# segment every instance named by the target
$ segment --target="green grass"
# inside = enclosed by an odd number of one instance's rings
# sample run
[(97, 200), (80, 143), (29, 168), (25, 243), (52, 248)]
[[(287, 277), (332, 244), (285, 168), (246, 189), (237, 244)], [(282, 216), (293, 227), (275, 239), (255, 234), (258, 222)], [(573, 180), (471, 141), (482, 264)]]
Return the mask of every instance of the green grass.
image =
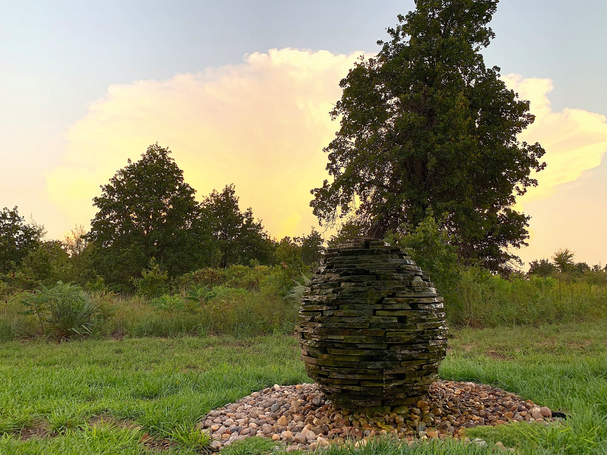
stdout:
[[(97, 431), (105, 439), (124, 438), (124, 444), (133, 444), (126, 434), (137, 435), (134, 450), (141, 450), (136, 444), (143, 432), (148, 432), (155, 437), (175, 440), (180, 447), (195, 446), (196, 442), (191, 433), (199, 419), (211, 409), (236, 400), (252, 392), (276, 383), (295, 384), (306, 380), (293, 338), (277, 336), (243, 340), (224, 338), (126, 339), (122, 341), (82, 341), (57, 344), (38, 342), (0, 344), (0, 431), (5, 437), (0, 443), (0, 451), (31, 450), (35, 453), (105, 453), (102, 448), (82, 449), (84, 443)], [(43, 440), (17, 441), (15, 433), (38, 427), (49, 436)], [(95, 425), (100, 418), (121, 423), (116, 428)]]
[[(197, 422), (208, 411), (275, 383), (292, 384), (308, 380), (301, 364), (295, 339), (284, 334), (246, 339), (219, 337), (194, 338), (93, 340), (52, 343), (40, 341), (0, 343), (0, 454), (198, 454), (207, 441), (193, 430)], [(569, 417), (565, 422), (548, 426), (522, 424), (470, 429), (466, 434), (471, 438), (480, 438), (488, 442), (487, 446), (450, 441), (421, 443), (414, 447), (385, 440), (374, 442), (364, 447), (331, 448), (327, 454), (456, 454), (492, 453), (498, 441), (523, 453), (576, 454), (607, 454), (607, 321), (591, 323), (457, 331), (449, 355), (440, 368), (444, 379), (473, 381), (496, 385), (542, 405), (565, 412)], [(250, 439), (224, 450), (226, 455), (275, 453), (271, 441)], [(145, 433), (150, 435), (152, 443), (142, 443)], [(164, 444), (163, 452), (156, 451), (158, 444)]]
[(492, 428), (478, 428), (467, 431), (468, 435), (519, 447), (524, 453), (560, 453), (573, 454), (593, 453), (602, 454), (607, 453), (607, 321), (593, 323), (553, 325), (549, 326), (486, 330), (461, 330), (454, 341), (453, 350), (442, 365), (441, 374), (445, 379), (464, 380), (493, 384), (556, 410), (564, 411), (569, 417), (564, 425), (553, 425), (549, 427), (521, 424)]

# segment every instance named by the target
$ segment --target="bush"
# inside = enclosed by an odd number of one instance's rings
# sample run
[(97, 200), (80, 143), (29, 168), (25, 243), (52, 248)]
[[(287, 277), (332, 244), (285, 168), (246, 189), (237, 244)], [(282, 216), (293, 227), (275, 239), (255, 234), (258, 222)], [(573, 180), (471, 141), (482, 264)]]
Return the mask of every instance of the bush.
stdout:
[(272, 267), (258, 265), (251, 267), (240, 265), (233, 265), (224, 269), (218, 268), (206, 268), (185, 274), (174, 281), (174, 286), (182, 291), (190, 289), (192, 287), (203, 287), (212, 288), (218, 286), (243, 289), (254, 291), (260, 290), (260, 285), (263, 280), (271, 271)]
[(137, 291), (137, 294), (150, 298), (158, 297), (168, 290), (168, 273), (160, 269), (160, 267), (153, 259), (150, 263), (150, 267), (146, 270), (142, 271), (142, 278), (134, 279), (132, 281)]
[(186, 307), (186, 303), (183, 298), (179, 295), (166, 295), (166, 294), (151, 301), (150, 304), (156, 309), (169, 314), (170, 315), (176, 312), (183, 311)]
[(28, 309), (23, 313), (35, 315), (38, 319), (42, 332), (50, 330), (59, 339), (90, 335), (96, 322), (96, 318), (100, 312), (99, 305), (91, 296), (78, 286), (59, 282), (56, 286), (49, 288), (43, 286), (42, 290), (27, 294), (23, 298), (21, 302)]
[(405, 250), (422, 270), (429, 275), (441, 293), (447, 293), (454, 288), (461, 279), (462, 268), (458, 263), (457, 249), (451, 243), (454, 239), (448, 232), (441, 228), (431, 212), (415, 229), (411, 230), (404, 226), (401, 230), (408, 233), (404, 236), (397, 233), (390, 233), (385, 237), (388, 243), (399, 246)]

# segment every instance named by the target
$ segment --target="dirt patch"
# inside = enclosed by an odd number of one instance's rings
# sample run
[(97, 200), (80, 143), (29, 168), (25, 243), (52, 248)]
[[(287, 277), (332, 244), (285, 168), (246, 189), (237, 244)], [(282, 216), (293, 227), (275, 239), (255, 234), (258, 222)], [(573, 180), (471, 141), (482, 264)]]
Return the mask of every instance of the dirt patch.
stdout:
[(118, 419), (108, 414), (100, 414), (102, 415), (95, 416), (91, 418), (87, 421), (87, 425), (91, 427), (103, 425), (112, 426), (117, 428), (121, 428), (135, 430), (140, 430), (141, 428), (136, 422), (129, 420), (124, 420)]
[(51, 436), (48, 423), (45, 421), (35, 421), (32, 425), (22, 429), (19, 432), (19, 439), (25, 441), (34, 438), (43, 438)]
[[(570, 349), (583, 352), (586, 352), (590, 346), (594, 343), (594, 340), (584, 340), (582, 341), (568, 342), (564, 344)], [(607, 340), (605, 340), (605, 344), (607, 345)]]
[(496, 360), (511, 360), (514, 358), (513, 357), (497, 351), (493, 350), (486, 352), (485, 354), (486, 356)]
[(171, 449), (176, 447), (178, 445), (173, 441), (167, 440), (169, 439), (156, 438), (152, 436), (147, 433), (145, 433), (140, 439), (139, 443), (145, 446), (146, 448), (159, 451)]
[(117, 341), (123, 341), (125, 334), (124, 330), (120, 329), (122, 328), (118, 328), (114, 330), (110, 335), (111, 338)]

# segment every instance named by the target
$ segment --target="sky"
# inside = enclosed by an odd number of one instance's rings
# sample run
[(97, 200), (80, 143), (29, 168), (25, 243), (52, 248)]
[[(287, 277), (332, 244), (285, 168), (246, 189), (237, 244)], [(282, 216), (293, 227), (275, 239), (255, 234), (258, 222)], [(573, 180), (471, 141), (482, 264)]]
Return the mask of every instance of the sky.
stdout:
[[(415, 8), (413, 0), (309, 0), (305, 2), (225, 0), (129, 0), (94, 2), (50, 0), (0, 1), (0, 209), (18, 206), (20, 215), (45, 226), (48, 239), (61, 239), (78, 224), (87, 228), (96, 211), (91, 202), (117, 170), (140, 157), (151, 143), (169, 147), (186, 180), (196, 191), (199, 199), (234, 182), (242, 210), (249, 206), (274, 238), (303, 235), (319, 225), (309, 206), (310, 190), (323, 184), (327, 157), (323, 150), (339, 127), (327, 114), (342, 94), (338, 84), (360, 55), (378, 52), (377, 40), (387, 39), (386, 28), (397, 25), (397, 16)], [(487, 65), (498, 65), (506, 84), (530, 102), (537, 121), (519, 139), (544, 145), (547, 168), (537, 175), (539, 186), (517, 201), (517, 208), (531, 216), (529, 247), (514, 251), (525, 261), (550, 257), (559, 249), (567, 248), (576, 253), (574, 260), (603, 265), (607, 262), (607, 159), (607, 92), (604, 81), (607, 73), (604, 20), (607, 15), (607, 3), (602, 0), (501, 0), (491, 25), (497, 36), (483, 53)]]

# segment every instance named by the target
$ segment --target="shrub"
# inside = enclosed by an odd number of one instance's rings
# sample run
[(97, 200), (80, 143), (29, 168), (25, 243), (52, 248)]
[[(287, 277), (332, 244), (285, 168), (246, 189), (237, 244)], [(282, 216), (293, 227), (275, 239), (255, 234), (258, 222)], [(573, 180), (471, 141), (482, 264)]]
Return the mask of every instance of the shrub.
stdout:
[(174, 286), (182, 291), (187, 290), (192, 287), (203, 287), (212, 288), (218, 286), (223, 286), (231, 288), (237, 288), (255, 291), (259, 291), (262, 280), (272, 271), (272, 267), (257, 265), (251, 267), (242, 265), (233, 265), (224, 269), (218, 268), (206, 268), (185, 274), (174, 281)]
[(142, 278), (134, 279), (132, 281), (137, 291), (137, 294), (150, 298), (158, 297), (168, 290), (168, 273), (160, 269), (160, 266), (152, 259), (150, 262), (150, 267), (146, 270), (142, 271)]
[(42, 289), (25, 295), (21, 302), (28, 309), (23, 313), (35, 315), (38, 319), (42, 331), (49, 329), (60, 339), (78, 336), (90, 335), (96, 322), (96, 317), (99, 313), (99, 304), (79, 286), (59, 282), (56, 286), (49, 288), (42, 286)]
[(442, 293), (447, 293), (454, 288), (461, 279), (462, 268), (458, 263), (457, 249), (451, 244), (455, 239), (445, 230), (440, 228), (439, 224), (430, 210), (427, 216), (415, 229), (411, 230), (406, 225), (401, 229), (408, 234), (389, 233), (385, 238), (388, 243), (399, 246), (409, 253), (418, 266), (425, 272), (429, 274), (433, 282), (437, 284), (438, 290)]
[(165, 294), (151, 301), (150, 304), (156, 309), (169, 314), (170, 315), (181, 312), (195, 313), (200, 311), (199, 305), (193, 299), (184, 299), (180, 294), (169, 295)]

